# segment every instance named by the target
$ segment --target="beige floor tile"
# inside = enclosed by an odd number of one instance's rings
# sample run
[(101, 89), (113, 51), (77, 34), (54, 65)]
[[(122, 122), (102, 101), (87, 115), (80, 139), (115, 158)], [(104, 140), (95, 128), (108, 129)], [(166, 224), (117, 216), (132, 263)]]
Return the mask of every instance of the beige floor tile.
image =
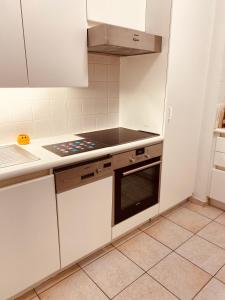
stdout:
[(219, 223), (223, 225), (225, 225), (225, 213), (221, 214), (218, 218), (217, 217), (214, 221)]
[(137, 266), (117, 250), (113, 250), (107, 254), (90, 264), (83, 268), (93, 280), (109, 297), (113, 297), (125, 288), (136, 279), (143, 274), (143, 271)]
[(207, 218), (201, 215), (186, 208), (182, 208), (184, 207), (180, 208), (165, 216), (167, 218), (172, 221), (190, 231), (194, 233), (198, 232), (200, 230), (210, 222), (210, 219)]
[(172, 253), (164, 259), (157, 265), (151, 269), (148, 273), (152, 276), (164, 286), (181, 299), (189, 300), (192, 299), (209, 280), (212, 277), (208, 274), (183, 258), (179, 256), (175, 253)]
[(132, 231), (120, 238), (114, 241), (113, 240), (113, 244), (112, 242), (113, 246), (117, 247), (122, 244), (124, 243), (135, 236), (140, 233), (140, 230), (138, 229), (136, 229)]
[(38, 299), (36, 294), (34, 290), (31, 290), (27, 292), (26, 293), (19, 297), (15, 298), (15, 300), (36, 300)]
[(192, 262), (198, 266), (212, 275), (216, 275), (215, 274), (225, 263), (225, 250), (224, 250), (205, 240), (197, 236), (194, 236), (184, 244), (175, 251)]
[(87, 265), (97, 259), (101, 257), (112, 250), (115, 249), (112, 245), (109, 245), (105, 247), (96, 252), (79, 262), (78, 265), (81, 267), (83, 267)]
[(164, 218), (159, 222), (148, 228), (145, 232), (167, 246), (174, 250), (175, 249), (193, 235), (191, 232)]
[(41, 300), (73, 300), (77, 299), (82, 300), (105, 300), (108, 298), (104, 294), (88, 277), (82, 270), (80, 270), (49, 289), (39, 295)]
[(223, 266), (215, 276), (215, 277), (225, 283), (225, 266)]
[(204, 206), (193, 203), (189, 201), (183, 206), (202, 215), (211, 219), (215, 219), (216, 218), (223, 213), (223, 211), (219, 209), (208, 205)]
[(154, 265), (171, 252), (171, 250), (144, 233), (140, 233), (140, 234), (131, 239), (117, 248), (129, 258), (146, 271), (148, 270)]
[(215, 244), (225, 249), (225, 226), (222, 225), (215, 222), (212, 222), (204, 228), (198, 233), (198, 235)]
[(120, 294), (113, 299), (118, 300), (151, 300), (173, 300), (178, 299), (174, 296), (154, 280), (149, 276), (145, 274), (142, 276), (137, 280), (133, 283)]
[(213, 278), (202, 290), (194, 299), (197, 300), (224, 300), (225, 298), (225, 285), (217, 280)]
[(141, 226), (138, 228), (142, 231), (144, 231), (155, 224), (159, 222), (162, 218), (163, 217), (159, 216), (153, 219), (148, 222), (145, 223)]
[(39, 294), (43, 292), (51, 287), (64, 279), (77, 271), (81, 269), (80, 268), (78, 265), (74, 265), (66, 269), (58, 274), (56, 276), (52, 277), (46, 281), (41, 284), (37, 287), (35, 289), (38, 295)]

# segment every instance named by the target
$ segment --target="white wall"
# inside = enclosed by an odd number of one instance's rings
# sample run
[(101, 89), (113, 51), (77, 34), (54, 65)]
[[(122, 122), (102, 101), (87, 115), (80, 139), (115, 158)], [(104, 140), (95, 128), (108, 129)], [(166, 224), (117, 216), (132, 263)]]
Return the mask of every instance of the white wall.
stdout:
[[(205, 93), (206, 83), (209, 61), (210, 49), (213, 25), (214, 7), (216, 0), (174, 0), (173, 2), (169, 57), (169, 61), (166, 104), (167, 104), (163, 163), (162, 172), (162, 182), (160, 208), (161, 212), (167, 209), (192, 195), (194, 188), (198, 154), (198, 149)], [(173, 111), (172, 119), (169, 122), (169, 106)]]
[(212, 166), (212, 162), (214, 155), (214, 146), (215, 138), (213, 134), (213, 130), (215, 125), (217, 106), (218, 102), (225, 102), (225, 0), (217, 1), (214, 25), (210, 63), (208, 73), (207, 84), (205, 92), (205, 104), (203, 114), (201, 130), (201, 134), (199, 142), (199, 149), (197, 169), (195, 187), (193, 196), (198, 199), (206, 202), (209, 194), (211, 172)]
[(88, 88), (42, 88), (0, 89), (0, 143), (15, 141), (17, 134), (24, 132), (30, 134), (32, 138), (47, 136), (58, 135), (65, 133), (86, 131), (118, 126), (119, 92), (119, 58), (91, 54), (89, 57), (89, 77), (90, 83)]
[(171, 1), (157, 0), (149, 0), (147, 3), (147, 9), (146, 16), (147, 20), (146, 25), (146, 32), (157, 34), (163, 36), (163, 43), (162, 52), (159, 54), (151, 54), (134, 57), (121, 58), (120, 79), (120, 107), (119, 122), (121, 126), (155, 132), (156, 133), (162, 134), (163, 127), (164, 107), (166, 82), (169, 39), (170, 19), (171, 7)]

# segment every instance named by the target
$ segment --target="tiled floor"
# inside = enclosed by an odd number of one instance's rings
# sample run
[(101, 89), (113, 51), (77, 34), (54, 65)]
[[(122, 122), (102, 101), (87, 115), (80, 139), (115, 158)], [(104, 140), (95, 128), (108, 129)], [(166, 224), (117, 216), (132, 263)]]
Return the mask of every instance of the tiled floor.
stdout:
[(26, 300), (102, 300), (106, 299), (125, 300), (171, 300), (175, 299), (216, 300), (225, 300), (225, 212), (209, 206), (204, 207), (188, 202), (182, 206), (160, 217), (152, 223), (145, 224), (133, 232), (87, 258), (83, 261), (44, 283), (21, 299)]

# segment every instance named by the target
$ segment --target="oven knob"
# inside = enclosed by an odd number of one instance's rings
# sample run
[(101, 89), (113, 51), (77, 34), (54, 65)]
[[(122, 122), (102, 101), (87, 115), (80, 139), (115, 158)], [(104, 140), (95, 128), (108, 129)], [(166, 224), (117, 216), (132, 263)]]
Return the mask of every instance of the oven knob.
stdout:
[(130, 163), (134, 163), (135, 161), (135, 159), (133, 158), (131, 158), (129, 159)]
[(149, 154), (145, 154), (145, 158), (150, 158), (150, 155)]

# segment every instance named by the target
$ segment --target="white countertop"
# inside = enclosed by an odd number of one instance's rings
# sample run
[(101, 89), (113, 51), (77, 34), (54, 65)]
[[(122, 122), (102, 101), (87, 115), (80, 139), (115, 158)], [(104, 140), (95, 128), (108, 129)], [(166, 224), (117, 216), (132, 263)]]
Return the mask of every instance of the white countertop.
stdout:
[(77, 140), (82, 138), (77, 136), (73, 134), (67, 134), (69, 135), (64, 135), (39, 139), (33, 139), (29, 145), (20, 146), (32, 154), (38, 157), (39, 160), (23, 164), (2, 168), (0, 168), (0, 180), (6, 179), (42, 170), (55, 168), (56, 167), (67, 165), (107, 155), (125, 151), (133, 148), (140, 147), (148, 145), (157, 143), (163, 141), (163, 137), (159, 136), (152, 138), (145, 139), (120, 145), (95, 150), (65, 157), (61, 157), (43, 148), (42, 146), (57, 143)]

